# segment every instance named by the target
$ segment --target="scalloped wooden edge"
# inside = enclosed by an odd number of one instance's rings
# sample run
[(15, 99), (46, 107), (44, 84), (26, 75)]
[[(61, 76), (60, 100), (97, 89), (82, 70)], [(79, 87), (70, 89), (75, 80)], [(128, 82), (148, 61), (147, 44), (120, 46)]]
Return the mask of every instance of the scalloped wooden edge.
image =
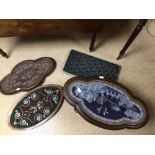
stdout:
[[(148, 121), (149, 120), (149, 116), (147, 108), (145, 103), (140, 99), (131, 93), (131, 91), (124, 86), (117, 82), (115, 82), (111, 80), (107, 79), (91, 78), (86, 78), (74, 77), (70, 79), (65, 83), (65, 84), (63, 88), (64, 96), (68, 103), (74, 107), (75, 111), (79, 113), (83, 118), (92, 124), (96, 125), (96, 126), (107, 129), (113, 130), (126, 129), (124, 128), (131, 129), (137, 129), (143, 127)], [(72, 83), (76, 81), (80, 81), (88, 83), (92, 81), (104, 82), (109, 83), (120, 89), (124, 91), (131, 97), (136, 100), (138, 100), (143, 107), (144, 107), (145, 111), (145, 117), (144, 121), (140, 124), (136, 125), (131, 125), (127, 124), (117, 125), (114, 126), (110, 125), (97, 121), (89, 116), (84, 112), (80, 106), (71, 100), (68, 96), (67, 91), (67, 87)]]
[[(11, 72), (12, 73), (7, 74), (0, 82), (0, 91), (5, 95), (11, 95), (15, 94), (19, 92), (28, 91), (33, 89), (43, 84), (47, 77), (48, 76), (52, 73), (53, 73), (56, 68), (57, 64), (55, 60), (56, 59), (54, 59), (50, 57), (43, 57), (39, 58), (35, 60), (25, 60), (21, 62), (20, 62), (16, 65), (14, 67)], [(48, 58), (52, 60), (53, 64), (53, 69), (43, 76), (42, 75), (42, 79), (38, 82), (39, 83), (31, 87), (23, 89), (22, 87), (20, 90), (15, 90), (9, 93), (8, 93), (2, 89), (1, 84), (2, 86), (3, 81), (7, 78), (12, 74), (14, 73), (14, 71), (16, 68), (17, 67), (22, 64), (26, 62), (27, 61), (33, 61), (35, 62), (40, 60), (41, 59), (44, 58)]]

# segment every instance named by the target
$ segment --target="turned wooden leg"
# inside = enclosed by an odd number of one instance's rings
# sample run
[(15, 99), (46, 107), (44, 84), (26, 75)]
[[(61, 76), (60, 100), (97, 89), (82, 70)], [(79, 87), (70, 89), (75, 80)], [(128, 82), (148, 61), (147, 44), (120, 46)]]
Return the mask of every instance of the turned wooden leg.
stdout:
[(89, 50), (90, 52), (94, 50), (96, 48), (94, 47), (97, 35), (97, 32), (93, 33), (93, 34), (90, 45)]
[(8, 58), (9, 57), (0, 47), (0, 54), (4, 57)]
[(147, 23), (147, 19), (142, 19), (140, 20), (139, 21), (139, 22), (135, 29), (132, 33), (128, 40), (121, 51), (120, 52), (118, 58), (117, 56), (117, 60), (118, 60), (124, 55), (126, 51), (135, 39), (141, 31), (146, 23)]

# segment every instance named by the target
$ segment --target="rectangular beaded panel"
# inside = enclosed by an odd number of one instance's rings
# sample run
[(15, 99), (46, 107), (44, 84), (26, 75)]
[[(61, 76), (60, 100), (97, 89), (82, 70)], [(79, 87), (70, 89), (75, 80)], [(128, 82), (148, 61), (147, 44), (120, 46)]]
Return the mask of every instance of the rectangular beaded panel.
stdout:
[(117, 80), (120, 72), (121, 68), (119, 65), (103, 60), (95, 57), (84, 54), (74, 50), (71, 50), (70, 54), (67, 60), (63, 70), (67, 72), (75, 75), (79, 77), (97, 77), (102, 76), (106, 78), (108, 78), (112, 80)]

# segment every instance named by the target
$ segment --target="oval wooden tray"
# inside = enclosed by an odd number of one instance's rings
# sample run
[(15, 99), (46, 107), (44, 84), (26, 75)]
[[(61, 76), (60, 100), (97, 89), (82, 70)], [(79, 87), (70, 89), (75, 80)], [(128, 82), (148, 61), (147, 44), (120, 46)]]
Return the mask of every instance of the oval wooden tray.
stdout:
[(10, 116), (9, 125), (14, 128), (19, 129), (30, 129), (38, 126), (44, 123), (57, 113), (56, 112), (60, 109), (63, 101), (63, 94), (62, 87), (58, 85), (48, 85), (36, 89), (25, 96), (19, 101), (12, 111), (11, 115)]

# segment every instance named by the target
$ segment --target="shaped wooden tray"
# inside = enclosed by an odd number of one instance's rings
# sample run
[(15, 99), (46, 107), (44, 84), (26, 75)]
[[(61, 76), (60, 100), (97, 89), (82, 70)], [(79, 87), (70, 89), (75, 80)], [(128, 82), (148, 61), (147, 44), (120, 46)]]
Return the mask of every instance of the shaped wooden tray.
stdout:
[(42, 84), (47, 76), (49, 75), (55, 70), (56, 66), (56, 61), (52, 58), (47, 57), (43, 57), (36, 60), (26, 60), (18, 64), (13, 68), (12, 72), (3, 78), (0, 85), (1, 92), (4, 94), (13, 94), (21, 91), (25, 91), (33, 89), (38, 86)]
[(28, 129), (33, 128), (42, 124), (48, 120), (53, 116), (54, 116), (61, 106), (63, 101), (63, 94), (61, 86), (57, 85), (46, 85), (48, 86), (41, 87), (36, 89), (28, 94), (20, 100), (14, 108), (10, 116), (10, 120), (9, 123), (11, 126), (12, 127), (18, 129)]
[(64, 88), (64, 96), (67, 101), (73, 106), (74, 106), (76, 111), (85, 119), (91, 123), (100, 127), (108, 129), (138, 128), (142, 127), (143, 126), (147, 123), (148, 117), (148, 113), (144, 103), (140, 99), (136, 97), (126, 88), (120, 84), (116, 82), (108, 81), (110, 80), (92, 79), (76, 78), (72, 78), (65, 83)]

